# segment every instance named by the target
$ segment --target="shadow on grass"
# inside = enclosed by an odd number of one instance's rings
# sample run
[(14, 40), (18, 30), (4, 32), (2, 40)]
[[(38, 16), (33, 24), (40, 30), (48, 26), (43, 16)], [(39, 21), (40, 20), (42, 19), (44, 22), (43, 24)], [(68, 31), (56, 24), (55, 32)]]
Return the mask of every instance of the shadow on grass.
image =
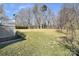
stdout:
[[(26, 35), (20, 32), (16, 32), (16, 33), (15, 37), (13, 37), (9, 39), (5, 38), (5, 40), (1, 41), (0, 42), (0, 49), (1, 49), (11, 44), (12, 44), (22, 41), (27, 40), (25, 39)], [(6, 39), (7, 39), (7, 40), (6, 41)]]

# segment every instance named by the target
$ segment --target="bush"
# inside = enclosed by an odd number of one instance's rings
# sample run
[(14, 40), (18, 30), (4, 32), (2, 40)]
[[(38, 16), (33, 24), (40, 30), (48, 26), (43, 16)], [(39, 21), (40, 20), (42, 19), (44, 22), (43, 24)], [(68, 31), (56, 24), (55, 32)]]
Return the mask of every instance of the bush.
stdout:
[(62, 41), (60, 42), (61, 44), (72, 52), (72, 55), (76, 55), (79, 56), (79, 41), (76, 39), (73, 40), (72, 38), (62, 37), (61, 36)]
[(20, 26), (16, 26), (16, 29), (28, 29), (28, 27)]
[(18, 31), (17, 30), (16, 35), (22, 38), (23, 39), (27, 39), (25, 38), (26, 36), (26, 35)]

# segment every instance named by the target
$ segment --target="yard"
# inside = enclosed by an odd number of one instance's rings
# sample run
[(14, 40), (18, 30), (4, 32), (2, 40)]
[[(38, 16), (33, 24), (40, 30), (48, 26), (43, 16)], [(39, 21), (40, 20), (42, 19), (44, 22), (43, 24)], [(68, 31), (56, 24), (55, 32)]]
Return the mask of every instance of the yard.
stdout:
[(59, 37), (64, 35), (64, 33), (57, 32), (56, 29), (17, 29), (17, 31), (24, 33), (26, 36), (26, 40), (21, 41), (13, 43), (14, 44), (10, 44), (6, 46), (1, 48), (1, 45), (0, 48), (0, 55), (3, 55), (1, 56), (6, 55), (11, 56), (9, 55), (14, 56), (18, 55), (21, 56), (19, 55), (26, 56), (61, 56), (62, 55), (67, 56), (68, 54), (68, 56), (72, 54), (73, 53), (69, 51), (71, 50), (69, 50), (62, 45), (60, 43), (59, 45), (58, 38)]

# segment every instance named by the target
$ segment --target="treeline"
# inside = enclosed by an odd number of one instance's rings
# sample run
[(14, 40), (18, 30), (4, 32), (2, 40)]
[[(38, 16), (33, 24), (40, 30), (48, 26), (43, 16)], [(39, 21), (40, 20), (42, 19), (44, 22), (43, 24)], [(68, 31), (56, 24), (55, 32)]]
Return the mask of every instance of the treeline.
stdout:
[[(17, 12), (18, 13), (13, 14), (15, 21), (16, 28), (26, 28), (24, 29), (33, 28), (31, 29), (36, 28), (42, 29), (45, 28), (53, 28), (62, 29), (60, 30), (64, 29), (68, 29), (72, 28), (73, 30), (73, 27), (78, 29), (79, 27), (79, 4), (78, 3), (74, 4), (76, 3), (71, 3), (69, 4), (62, 4), (62, 6), (59, 11), (57, 15), (55, 15), (55, 13), (51, 7), (50, 9), (47, 5), (43, 4), (35, 4), (33, 7), (29, 8), (24, 8)], [(2, 11), (5, 15), (5, 11), (3, 11), (2, 7), (4, 6), (0, 6), (0, 13), (2, 13)]]
[(31, 8), (26, 8), (21, 10), (17, 13), (15, 15), (16, 24), (16, 28), (28, 28), (26, 29), (31, 28), (40, 28), (38, 29), (47, 28), (55, 28), (55, 17), (54, 12), (46, 5), (40, 4), (36, 4)]
[(72, 26), (77, 27), (75, 28), (79, 28), (79, 19), (78, 21), (79, 17), (79, 4), (63, 4), (58, 14), (59, 15), (55, 15), (55, 12), (48, 7), (47, 5), (41, 4), (36, 4), (31, 8), (26, 8), (21, 10), (17, 13), (15, 15), (16, 24), (16, 28), (41, 28), (39, 29), (46, 28), (58, 28), (62, 29), (66, 28), (70, 28), (69, 25)]

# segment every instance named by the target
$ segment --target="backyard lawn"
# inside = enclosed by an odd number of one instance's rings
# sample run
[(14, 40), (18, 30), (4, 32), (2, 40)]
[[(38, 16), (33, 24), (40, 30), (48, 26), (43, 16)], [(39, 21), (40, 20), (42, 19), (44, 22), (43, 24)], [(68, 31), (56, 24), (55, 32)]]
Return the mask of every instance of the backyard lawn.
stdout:
[(60, 39), (57, 39), (65, 34), (63, 33), (57, 32), (56, 29), (17, 29), (17, 31), (24, 33), (26, 36), (26, 40), (16, 42), (12, 44), (6, 45), (7, 46), (2, 45), (5, 46), (1, 48), (0, 46), (0, 55), (3, 55), (1, 56), (6, 55), (11, 56), (9, 55), (15, 56), (13, 55), (17, 56), (16, 55), (31, 56), (53, 56), (66, 55), (70, 55), (73, 53), (69, 51), (71, 50), (69, 50), (62, 45), (57, 41)]

